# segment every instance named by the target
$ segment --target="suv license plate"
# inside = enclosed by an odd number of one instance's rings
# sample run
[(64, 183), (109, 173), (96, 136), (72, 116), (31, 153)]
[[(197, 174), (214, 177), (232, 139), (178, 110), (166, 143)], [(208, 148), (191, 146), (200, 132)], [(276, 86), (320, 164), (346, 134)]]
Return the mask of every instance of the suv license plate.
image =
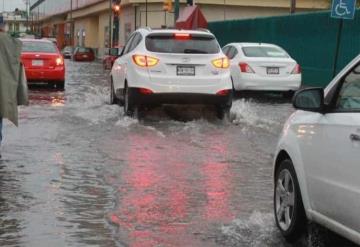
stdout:
[(279, 74), (279, 68), (277, 67), (267, 67), (267, 74), (271, 74), (274, 75)]
[(195, 76), (195, 67), (193, 66), (177, 66), (177, 75), (180, 76)]

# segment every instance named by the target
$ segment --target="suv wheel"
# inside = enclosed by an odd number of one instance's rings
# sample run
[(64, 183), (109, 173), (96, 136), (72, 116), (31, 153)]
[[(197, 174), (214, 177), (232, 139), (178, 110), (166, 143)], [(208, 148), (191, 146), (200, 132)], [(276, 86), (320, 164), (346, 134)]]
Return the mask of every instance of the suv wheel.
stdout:
[(230, 111), (231, 107), (220, 105), (221, 106), (216, 106), (216, 112), (217, 118), (221, 120), (225, 120), (229, 121), (230, 119)]
[(111, 78), (110, 87), (110, 104), (117, 104), (118, 102), (118, 100), (115, 94), (114, 86), (113, 81)]
[(277, 226), (287, 241), (292, 242), (296, 241), (305, 231), (306, 227), (306, 216), (302, 201), (301, 195), (298, 182), (294, 168), (291, 160), (287, 159), (287, 160), (282, 161), (279, 167), (276, 172), (275, 178), (274, 199), (274, 212)]
[(124, 112), (126, 116), (127, 116), (133, 117), (135, 112), (136, 108), (135, 100), (133, 90), (129, 89), (126, 83), (125, 85), (124, 92)]

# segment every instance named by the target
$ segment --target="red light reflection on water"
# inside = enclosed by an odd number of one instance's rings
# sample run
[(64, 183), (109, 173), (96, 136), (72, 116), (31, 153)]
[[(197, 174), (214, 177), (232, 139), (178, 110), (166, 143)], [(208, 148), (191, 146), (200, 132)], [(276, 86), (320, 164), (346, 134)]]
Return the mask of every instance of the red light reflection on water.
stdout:
[(152, 133), (150, 134), (133, 134), (129, 136), (127, 155), (128, 164), (119, 181), (123, 182), (119, 189), (119, 198), (118, 209), (110, 217), (111, 222), (119, 226), (121, 233), (126, 232), (127, 240), (121, 239), (130, 246), (200, 246), (201, 240), (196, 238), (193, 232), (200, 227), (206, 227), (213, 223), (224, 223), (233, 219), (229, 206), (231, 174), (227, 163), (218, 161), (224, 160), (227, 153), (227, 145), (225, 141), (220, 139), (220, 135), (209, 136), (204, 141), (208, 146), (203, 150), (199, 150), (193, 158), (188, 156), (197, 151), (186, 143), (179, 143), (175, 146), (173, 138), (162, 138)]
[(209, 154), (206, 159), (206, 162), (202, 168), (201, 171), (205, 179), (205, 188), (208, 200), (204, 213), (205, 213), (205, 217), (208, 221), (213, 220), (218, 221), (231, 220), (233, 216), (229, 208), (230, 203), (231, 181), (231, 174), (229, 170), (229, 164), (223, 161), (219, 163), (219, 159), (225, 159), (228, 154), (228, 145), (221, 135), (210, 135), (208, 142), (210, 144), (208, 152)]
[(65, 97), (64, 92), (57, 91), (53, 90), (45, 90), (43, 91), (33, 91), (29, 93), (29, 98), (31, 105), (49, 105), (53, 107), (63, 107), (65, 104)]

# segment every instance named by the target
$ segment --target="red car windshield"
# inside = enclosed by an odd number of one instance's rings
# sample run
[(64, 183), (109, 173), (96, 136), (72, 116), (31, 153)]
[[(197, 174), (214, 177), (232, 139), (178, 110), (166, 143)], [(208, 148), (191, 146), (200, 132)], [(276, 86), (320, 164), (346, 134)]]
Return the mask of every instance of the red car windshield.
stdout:
[(92, 49), (88, 48), (78, 48), (77, 52), (82, 53), (92, 53)]
[(38, 42), (34, 41), (34, 42), (29, 41), (25, 41), (23, 42), (22, 51), (25, 52), (34, 52), (53, 53), (58, 53), (56, 48), (54, 44), (52, 43), (42, 42)]

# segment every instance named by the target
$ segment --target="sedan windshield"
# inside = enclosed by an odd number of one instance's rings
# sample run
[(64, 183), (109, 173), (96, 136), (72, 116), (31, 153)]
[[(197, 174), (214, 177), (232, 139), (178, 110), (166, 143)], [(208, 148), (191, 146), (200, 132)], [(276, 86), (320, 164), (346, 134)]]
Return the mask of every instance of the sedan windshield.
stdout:
[(54, 44), (52, 43), (43, 42), (39, 42), (33, 41), (35, 42), (29, 41), (25, 41), (23, 42), (22, 51), (25, 52), (36, 52), (53, 53), (57, 53), (57, 50)]
[(89, 48), (79, 47), (81, 48), (78, 48), (77, 52), (82, 53), (90, 53), (93, 51)]
[(253, 46), (251, 47), (243, 47), (242, 50), (246, 57), (262, 57), (281, 58), (287, 58), (289, 57), (287, 53), (283, 50), (279, 48), (275, 47), (265, 46)]

